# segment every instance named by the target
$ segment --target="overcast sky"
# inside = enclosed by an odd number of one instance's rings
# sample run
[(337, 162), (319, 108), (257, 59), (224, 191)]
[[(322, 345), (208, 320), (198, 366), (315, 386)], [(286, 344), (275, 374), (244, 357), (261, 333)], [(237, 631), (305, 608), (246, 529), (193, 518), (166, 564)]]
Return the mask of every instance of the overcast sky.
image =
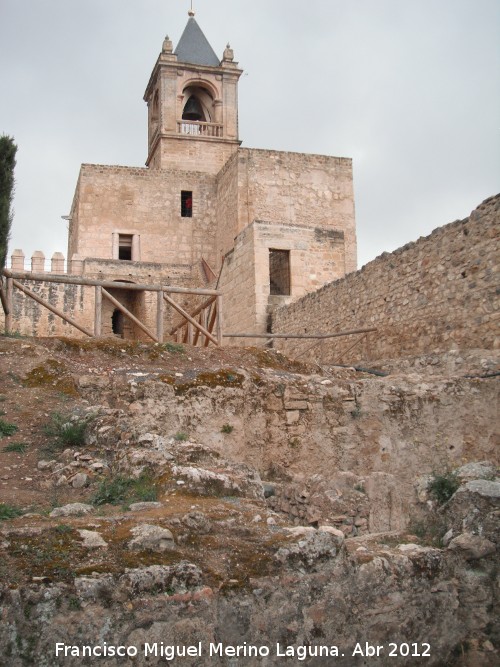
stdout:
[[(430, 232), (436, 227), (467, 216), (483, 199), (500, 191), (500, 4), (499, 0), (194, 0), (197, 21), (220, 58), (228, 41), (245, 73), (239, 83), (240, 138), (247, 147), (327, 154), (353, 158), (359, 265)], [(146, 105), (141, 99), (166, 33), (176, 45), (188, 18), (189, 0), (0, 0), (0, 132), (14, 137), (19, 147), (16, 175), (15, 217), (9, 250), (22, 247), (28, 259), (33, 250), (42, 249), (48, 258), (56, 249), (66, 253), (66, 224), (60, 217), (69, 212), (81, 162), (143, 166), (147, 155)]]

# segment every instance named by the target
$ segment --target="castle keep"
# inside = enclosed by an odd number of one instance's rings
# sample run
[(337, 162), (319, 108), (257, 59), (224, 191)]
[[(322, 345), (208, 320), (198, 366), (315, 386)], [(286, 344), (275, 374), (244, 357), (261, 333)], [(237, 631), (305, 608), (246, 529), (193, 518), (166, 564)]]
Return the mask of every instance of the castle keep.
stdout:
[[(224, 297), (223, 331), (265, 332), (270, 311), (356, 269), (356, 244), (351, 159), (241, 148), (238, 130), (238, 82), (242, 73), (228, 44), (220, 61), (191, 13), (176, 50), (167, 36), (143, 95), (148, 108), (148, 154), (145, 168), (82, 164), (70, 216), (68, 258), (72, 273), (106, 280), (164, 284), (200, 288), (217, 285)], [(114, 295), (139, 317), (154, 319), (156, 303), (148, 303), (147, 295), (129, 294), (121, 290)], [(113, 307), (105, 302), (103, 316), (103, 334), (113, 332)], [(125, 327), (127, 338), (134, 334)]]

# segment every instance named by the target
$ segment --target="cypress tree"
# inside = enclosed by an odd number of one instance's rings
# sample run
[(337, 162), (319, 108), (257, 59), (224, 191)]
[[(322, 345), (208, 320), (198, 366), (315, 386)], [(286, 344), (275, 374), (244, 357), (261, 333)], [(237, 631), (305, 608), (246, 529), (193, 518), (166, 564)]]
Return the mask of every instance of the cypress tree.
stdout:
[(10, 232), (13, 216), (12, 203), (14, 191), (14, 170), (16, 163), (16, 157), (17, 147), (12, 138), (5, 135), (0, 137), (0, 273), (5, 266), (7, 255)]

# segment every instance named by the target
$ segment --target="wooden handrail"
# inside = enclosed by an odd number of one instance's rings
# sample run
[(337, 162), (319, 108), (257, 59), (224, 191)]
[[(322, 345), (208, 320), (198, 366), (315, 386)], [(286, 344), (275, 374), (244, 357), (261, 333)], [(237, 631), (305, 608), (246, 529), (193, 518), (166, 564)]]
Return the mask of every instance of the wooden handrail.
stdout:
[(363, 329), (358, 329), (326, 334), (293, 334), (251, 333), (223, 334), (223, 337), (228, 338), (255, 338), (278, 339), (326, 339), (356, 334), (367, 333), (377, 331), (377, 328), (365, 328)]
[(162, 291), (170, 293), (191, 294), (209, 296), (216, 296), (220, 294), (219, 290), (186, 288), (155, 284), (139, 284), (135, 283), (106, 281), (78, 277), (67, 275), (58, 275), (39, 273), (35, 273), (27, 271), (19, 272), (4, 268), (3, 273), (7, 278), (14, 278), (18, 280), (31, 280), (37, 282), (48, 282), (88, 286), (99, 286), (109, 289), (122, 289), (140, 291), (151, 291), (155, 292)]

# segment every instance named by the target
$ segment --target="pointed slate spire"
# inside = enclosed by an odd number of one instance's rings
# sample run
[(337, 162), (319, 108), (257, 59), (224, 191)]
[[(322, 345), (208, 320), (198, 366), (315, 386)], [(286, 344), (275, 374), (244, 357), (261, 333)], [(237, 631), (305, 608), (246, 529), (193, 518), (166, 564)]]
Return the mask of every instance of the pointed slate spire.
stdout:
[(175, 51), (179, 62), (198, 65), (215, 66), (220, 66), (220, 61), (194, 18), (193, 13), (189, 11), (190, 17)]

